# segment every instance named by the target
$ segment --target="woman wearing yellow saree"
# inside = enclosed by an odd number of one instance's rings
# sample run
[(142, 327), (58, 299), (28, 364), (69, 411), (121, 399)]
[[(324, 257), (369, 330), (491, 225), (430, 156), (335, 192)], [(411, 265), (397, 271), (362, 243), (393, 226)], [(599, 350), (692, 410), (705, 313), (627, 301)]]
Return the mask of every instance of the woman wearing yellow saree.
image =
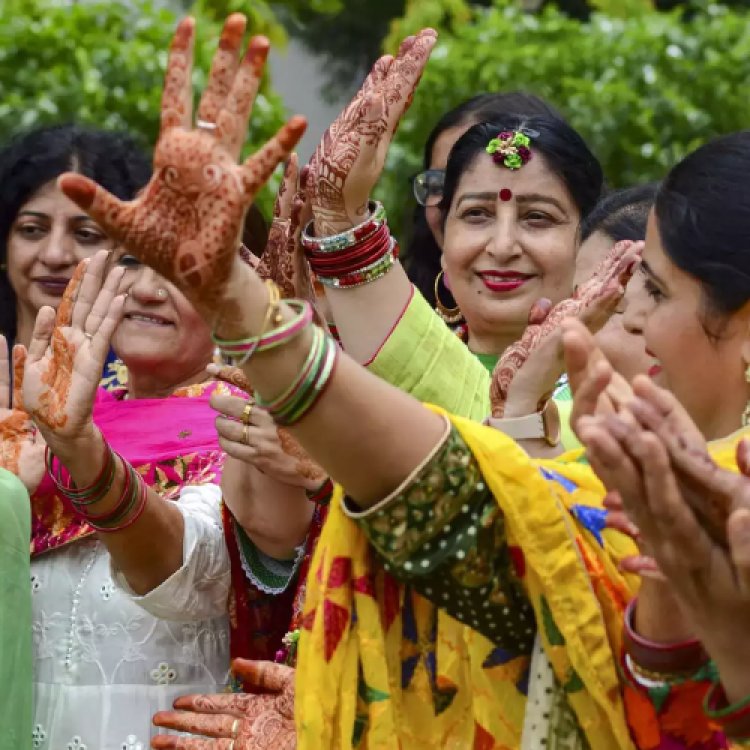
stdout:
[[(278, 423), (286, 425), (347, 492), (339, 489), (310, 569), (297, 674), (296, 723), (300, 748), (576, 748), (727, 747), (725, 737), (699, 712), (683, 710), (709, 687), (700, 670), (689, 624), (678, 619), (666, 586), (644, 585), (629, 641), (640, 632), (640, 656), (666, 651), (679, 657), (680, 677), (671, 680), (671, 661), (651, 680), (668, 689), (643, 698), (656, 709), (651, 723), (636, 736), (622, 697), (628, 683), (622, 670), (624, 610), (638, 589), (638, 580), (617, 570), (619, 561), (637, 550), (627, 537), (604, 527), (603, 486), (587, 465), (532, 460), (505, 434), (425, 406), (362, 369), (310, 323), (311, 313), (303, 303), (285, 303), (231, 252), (248, 202), (228, 178), (238, 171), (224, 135), (199, 125), (197, 130), (173, 129), (162, 137), (154, 180), (141, 197), (126, 205), (80, 175), (63, 176), (60, 187), (134, 254), (178, 285), (208, 320), (225, 357), (239, 364)], [(172, 738), (160, 747), (203, 748), (290, 747), (288, 690), (278, 698), (279, 718), (267, 720), (276, 697), (269, 695), (236, 703), (195, 701), (193, 707), (218, 714), (204, 730), (219, 741)], [(707, 439), (738, 427), (748, 392), (739, 374), (747, 330), (726, 348), (721, 362), (709, 359), (702, 371), (665, 356), (664, 373), (681, 369), (702, 380), (708, 374), (721, 397), (694, 383), (702, 398), (688, 400), (688, 410)], [(367, 81), (359, 103), (375, 132), (388, 129), (404, 109), (436, 36), (429, 29), (405, 41), (396, 59), (385, 59)], [(323, 155), (325, 180), (316, 187), (328, 202), (327, 232), (344, 232), (363, 217), (374, 234), (381, 227), (362, 204), (343, 201), (340, 178), (347, 163), (373, 160), (378, 140), (343, 141)], [(214, 207), (211, 221), (185, 222), (180, 212), (187, 197), (169, 198), (168, 183), (187, 170), (213, 174), (223, 189), (205, 185), (188, 199), (199, 205), (208, 195)], [(571, 341), (570, 375), (584, 380), (595, 356)], [(680, 341), (683, 355), (709, 352), (699, 325)], [(750, 167), (750, 136), (739, 136), (743, 160), (726, 190), (734, 188)], [(721, 227), (735, 220), (730, 205), (719, 202), (708, 216)], [(673, 265), (652, 234), (648, 257)], [(739, 158), (737, 152), (713, 146), (713, 159)], [(257, 185), (258, 176), (245, 168), (239, 184)], [(152, 230), (160, 225), (174, 228), (168, 237)], [(710, 236), (702, 247), (710, 254), (715, 247)], [(198, 728), (192, 714), (183, 726)]]

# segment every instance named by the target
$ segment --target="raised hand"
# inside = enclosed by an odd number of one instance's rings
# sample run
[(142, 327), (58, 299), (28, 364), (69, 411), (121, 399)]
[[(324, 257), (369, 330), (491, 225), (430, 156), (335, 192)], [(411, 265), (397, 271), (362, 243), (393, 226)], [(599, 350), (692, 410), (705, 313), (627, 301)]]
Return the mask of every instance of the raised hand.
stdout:
[(108, 251), (101, 251), (79, 265), (67, 288), (56, 315), (52, 307), (42, 307), (38, 314), (27, 356), (23, 378), (23, 403), (52, 450), (62, 443), (69, 448), (79, 437), (89, 437), (93, 426), (91, 418), (94, 398), (108, 352), (112, 335), (121, 318), (125, 296), (119, 293), (124, 271), (123, 267), (116, 267), (107, 274)]
[(238, 261), (239, 238), (246, 209), (278, 164), (286, 158), (305, 130), (306, 122), (303, 117), (293, 117), (261, 149), (238, 166), (237, 162), (270, 44), (265, 37), (253, 37), (241, 62), (238, 56), (246, 24), (245, 16), (235, 13), (227, 18), (197, 115), (197, 128), (192, 129), (192, 96), (191, 77), (195, 24), (191, 17), (179, 23), (170, 50), (162, 102), (161, 133), (154, 153), (154, 174), (149, 184), (135, 200), (124, 203), (81, 174), (64, 174), (59, 180), (61, 189), (131, 253), (171, 281), (185, 293), (210, 324), (222, 315), (221, 304), (234, 263)]
[(278, 286), (283, 298), (294, 298), (307, 300), (313, 306), (316, 322), (324, 327), (328, 327), (324, 317), (317, 308), (317, 300), (310, 269), (300, 243), (300, 236), (302, 229), (309, 221), (312, 215), (309, 197), (305, 189), (309, 175), (309, 166), (299, 170), (297, 154), (292, 154), (289, 159), (274, 207), (274, 215), (266, 247), (256, 271), (261, 278), (273, 280)]
[(396, 57), (384, 56), (378, 60), (353, 99), (325, 133), (310, 163), (310, 178), (307, 183), (315, 221), (315, 233), (320, 236), (332, 235), (361, 223), (367, 215), (369, 197), (383, 169), (388, 148), (401, 118), (410, 104), (416, 87), (437, 38), (435, 30), (427, 29), (404, 40)]
[(505, 351), (494, 370), (490, 390), (492, 417), (500, 417), (506, 415), (506, 403), (510, 406), (506, 416), (522, 416), (536, 409), (551, 393), (564, 368), (561, 323), (566, 318), (578, 318), (590, 331), (595, 332), (605, 324), (621, 300), (643, 246), (642, 242), (623, 241), (615, 244), (588, 281), (580, 286), (571, 297), (550, 308), (549, 300), (541, 300), (531, 307), (529, 323), (521, 339)]
[(624, 507), (679, 602), (680, 608), (719, 666), (725, 688), (737, 687), (738, 696), (747, 693), (750, 662), (750, 649), (743, 647), (750, 620), (750, 445), (743, 441), (738, 444), (736, 458), (740, 473), (719, 467), (708, 454), (697, 428), (688, 426), (673, 395), (644, 380), (633, 383), (637, 398), (627, 406), (632, 418), (626, 421), (614, 416), (591, 418), (582, 429), (592, 465), (607, 487), (617, 487)]
[(6, 337), (0, 336), (0, 467), (18, 476), (30, 494), (36, 490), (45, 472), (44, 454), (45, 444), (29, 415), (24, 409), (22, 391), (26, 358), (26, 348), (17, 344), (13, 350), (13, 384), (11, 397), (10, 367)]
[(152, 739), (152, 748), (179, 750), (296, 750), (296, 735), (294, 721), (294, 669), (269, 662), (255, 662), (237, 658), (233, 663), (233, 670), (255, 692), (238, 694), (194, 695), (178, 698), (174, 704), (175, 711), (163, 711), (154, 715), (154, 724), (160, 727), (212, 738), (206, 739), (159, 735)]

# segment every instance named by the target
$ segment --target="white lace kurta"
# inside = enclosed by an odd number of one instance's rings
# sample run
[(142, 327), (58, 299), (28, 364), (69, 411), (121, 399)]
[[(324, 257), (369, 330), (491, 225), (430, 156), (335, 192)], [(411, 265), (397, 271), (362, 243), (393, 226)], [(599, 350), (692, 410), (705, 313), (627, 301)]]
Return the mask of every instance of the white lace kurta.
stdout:
[(90, 537), (32, 560), (35, 705), (33, 747), (38, 750), (147, 750), (156, 731), (150, 720), (156, 711), (170, 708), (175, 697), (189, 693), (221, 691), (226, 684), (229, 664), (229, 639), (226, 612), (230, 568), (221, 525), (219, 487), (209, 485), (184, 488), (178, 505), (185, 518), (184, 567), (169, 580), (183, 579), (181, 588), (190, 604), (181, 608), (185, 622), (157, 620), (114, 584), (108, 554), (103, 544)]

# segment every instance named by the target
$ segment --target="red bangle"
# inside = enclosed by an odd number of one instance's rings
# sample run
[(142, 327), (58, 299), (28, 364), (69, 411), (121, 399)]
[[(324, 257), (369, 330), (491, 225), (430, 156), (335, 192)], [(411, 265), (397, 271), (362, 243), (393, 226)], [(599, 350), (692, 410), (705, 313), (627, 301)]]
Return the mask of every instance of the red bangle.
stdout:
[(327, 504), (334, 490), (334, 485), (331, 479), (327, 478), (320, 487), (315, 490), (309, 491), (307, 493), (308, 500), (316, 504)]
[(723, 685), (714, 683), (705, 696), (703, 707), (705, 715), (712, 721), (720, 726), (727, 738), (734, 739), (750, 739), (750, 695), (735, 704), (729, 705)]
[(639, 666), (651, 672), (667, 675), (687, 673), (692, 674), (705, 664), (709, 659), (700, 641), (694, 639), (676, 643), (665, 644), (648, 640), (636, 633), (634, 627), (634, 617), (637, 600), (637, 596), (627, 606), (624, 618), (624, 647), (631, 659)]

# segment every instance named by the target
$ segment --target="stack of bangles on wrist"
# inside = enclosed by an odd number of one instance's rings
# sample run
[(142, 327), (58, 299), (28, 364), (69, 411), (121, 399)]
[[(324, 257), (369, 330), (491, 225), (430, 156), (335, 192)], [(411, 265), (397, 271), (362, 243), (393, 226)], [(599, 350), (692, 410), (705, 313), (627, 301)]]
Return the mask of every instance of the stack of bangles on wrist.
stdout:
[(712, 685), (705, 698), (703, 708), (706, 715), (714, 724), (719, 726), (725, 735), (735, 746), (750, 747), (750, 695), (733, 704), (729, 704), (723, 686), (717, 682)]
[[(74, 486), (69, 477), (65, 480), (62, 476), (62, 469), (58, 460), (47, 446), (46, 453), (46, 462), (48, 473), (60, 493), (69, 500), (77, 515), (86, 521), (91, 527), (100, 532), (110, 533), (124, 530), (136, 522), (143, 512), (147, 501), (147, 487), (143, 479), (130, 464), (112, 450), (105, 441), (103, 466), (96, 478), (88, 487), (79, 488)], [(112, 488), (116, 475), (118, 460), (121, 464), (124, 472), (124, 483), (118, 500), (112, 509), (104, 513), (92, 513), (90, 508), (106, 497)]]
[[(266, 352), (288, 343), (312, 326), (313, 333), (310, 349), (300, 371), (288, 388), (275, 399), (265, 401), (256, 395), (256, 404), (270, 413), (277, 425), (288, 426), (298, 422), (315, 404), (325, 389), (334, 371), (339, 349), (335, 341), (320, 328), (312, 325), (313, 313), (311, 305), (306, 301), (291, 299), (284, 303), (298, 313), (293, 318), (285, 323), (280, 313), (278, 291), (274, 294), (275, 285), (270, 281), (269, 304), (261, 335), (235, 341), (220, 339), (214, 335), (213, 339), (225, 361), (238, 366), (246, 363), (254, 353)], [(267, 330), (269, 323), (274, 323), (277, 327)]]
[(709, 663), (709, 658), (699, 640), (692, 640), (676, 643), (661, 643), (648, 640), (635, 632), (634, 622), (637, 597), (629, 603), (625, 613), (624, 627), (625, 668), (635, 683), (647, 688), (660, 684), (678, 684), (691, 678)]
[(301, 241), (311, 268), (317, 278), (324, 286), (338, 288), (349, 288), (370, 283), (382, 277), (390, 271), (398, 256), (398, 245), (390, 233), (384, 208), (380, 202), (370, 202), (370, 217), (361, 224), (347, 231), (333, 236), (318, 238), (313, 235), (313, 222), (308, 223), (303, 232)]

